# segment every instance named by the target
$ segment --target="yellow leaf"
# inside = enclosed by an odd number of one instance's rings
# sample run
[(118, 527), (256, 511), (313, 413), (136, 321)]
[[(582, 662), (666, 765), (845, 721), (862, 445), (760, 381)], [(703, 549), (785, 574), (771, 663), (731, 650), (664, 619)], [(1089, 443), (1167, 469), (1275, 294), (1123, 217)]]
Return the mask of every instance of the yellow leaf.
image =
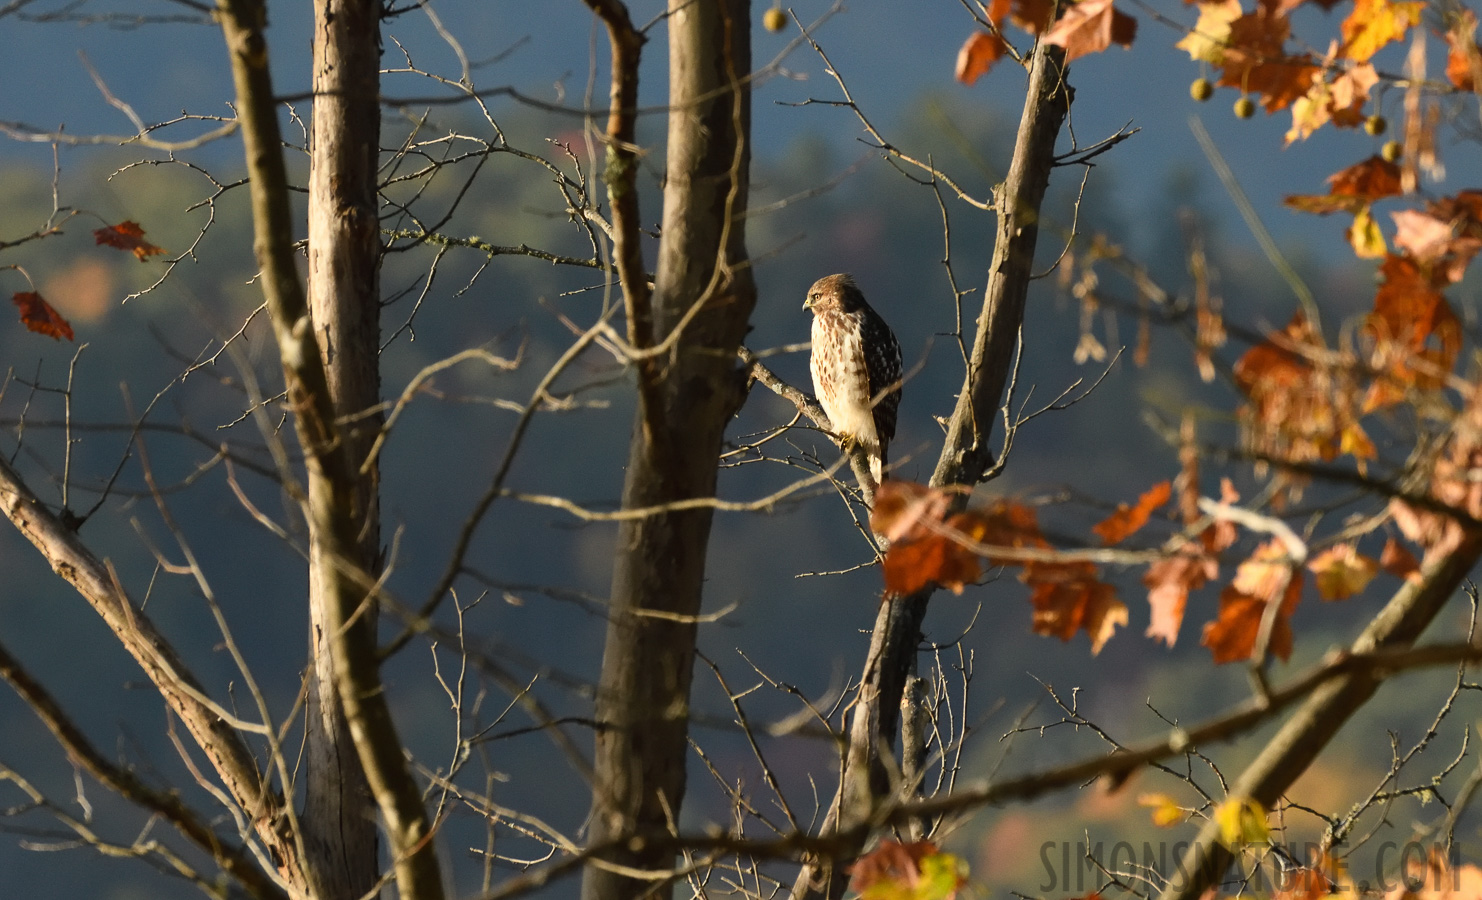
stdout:
[(1264, 843), (1269, 841), (1270, 833), (1266, 821), (1264, 808), (1253, 799), (1234, 797), (1228, 799), (1217, 808), (1215, 816), (1220, 830), (1220, 842), (1235, 851), (1242, 845), (1250, 843)]
[(1215, 0), (1199, 4), (1200, 14), (1195, 26), (1174, 46), (1189, 53), (1192, 59), (1205, 61), (1217, 65), (1222, 61), (1232, 22), (1243, 14), (1239, 0)]
[(1356, 0), (1354, 8), (1340, 28), (1345, 42), (1340, 54), (1356, 62), (1366, 62), (1385, 45), (1403, 38), (1409, 27), (1419, 24), (1424, 4), (1413, 0), (1394, 2), (1387, 0)]
[(1315, 575), (1319, 596), (1329, 601), (1346, 599), (1362, 591), (1378, 572), (1379, 564), (1376, 560), (1358, 553), (1352, 543), (1343, 543), (1322, 552), (1308, 563), (1308, 567)]
[(1381, 258), (1387, 255), (1387, 246), (1381, 230), (1371, 215), (1370, 206), (1366, 204), (1356, 212), (1353, 225), (1348, 232), (1348, 238), (1359, 258)]
[(1170, 827), (1178, 824), (1184, 820), (1185, 812), (1170, 795), (1159, 793), (1144, 793), (1137, 798), (1137, 803), (1141, 806), (1152, 808), (1152, 822), (1161, 827)]

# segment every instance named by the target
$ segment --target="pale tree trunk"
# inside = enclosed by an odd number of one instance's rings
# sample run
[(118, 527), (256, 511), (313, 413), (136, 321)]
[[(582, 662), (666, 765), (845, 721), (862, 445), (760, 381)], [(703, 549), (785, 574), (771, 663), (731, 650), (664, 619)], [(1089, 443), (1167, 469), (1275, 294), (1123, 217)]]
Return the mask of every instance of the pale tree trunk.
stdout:
[[(379, 400), (379, 240), (376, 202), (379, 124), (379, 3), (374, 0), (316, 0), (308, 232), (308, 300), (329, 390), (351, 467), (360, 469), (382, 417), (373, 411)], [(352, 900), (368, 893), (378, 878), (375, 808), (337, 693), (327, 622), (332, 587), (324, 575), (334, 567), (324, 558), (324, 543), (315, 541), (311, 548), (310, 616), (313, 665), (308, 714), (305, 806), (302, 819), (306, 847), (318, 857), (322, 900)], [(359, 475), (352, 515), (358, 527), (352, 562), (368, 573), (376, 569), (379, 538), (376, 474), (374, 470)], [(374, 636), (373, 608), (354, 625)]]
[[(219, 20), (230, 52), (253, 208), (254, 248), (261, 272), (259, 277), (283, 369), (288, 405), (305, 459), (312, 584), (316, 586), (315, 606), (326, 648), (318, 656), (329, 661), (332, 681), (387, 838), (388, 850), (401, 900), (440, 900), (444, 891), (423, 799), (408, 767), (381, 682), (375, 636), (366, 613), (371, 579), (359, 562), (366, 540), (365, 480), (331, 392), (324, 359), (339, 356), (334, 346), (321, 353), (292, 246), (293, 223), (265, 35), (266, 11), (262, 0), (220, 0)], [(351, 233), (374, 228), (374, 216), (351, 222)], [(353, 219), (355, 215), (335, 207), (328, 212)], [(364, 203), (363, 194), (351, 194), (354, 203)]]
[[(743, 220), (748, 190), (750, 97), (742, 80), (750, 71), (749, 0), (670, 0), (670, 113), (662, 233), (651, 310), (643, 287), (626, 283), (630, 320), (638, 312), (635, 338), (665, 349), (638, 364), (639, 400), (623, 497), (625, 510), (652, 507), (679, 500), (714, 496), (723, 430), (745, 395), (735, 356), (756, 297), (745, 253)], [(667, 834), (676, 826), (685, 787), (689, 697), (711, 515), (708, 508), (626, 519), (618, 531), (608, 630), (598, 695), (593, 812), (589, 828), (589, 844), (603, 849), (584, 873), (584, 900), (618, 900), (654, 892), (656, 883), (603, 867), (602, 862), (657, 872), (672, 868), (674, 853), (657, 848), (649, 837)]]

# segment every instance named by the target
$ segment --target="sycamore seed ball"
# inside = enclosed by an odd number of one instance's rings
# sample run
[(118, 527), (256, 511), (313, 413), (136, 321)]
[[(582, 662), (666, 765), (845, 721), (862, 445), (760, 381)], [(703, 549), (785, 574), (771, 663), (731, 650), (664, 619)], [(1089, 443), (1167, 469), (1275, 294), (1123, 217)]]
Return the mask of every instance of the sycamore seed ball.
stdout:
[(1378, 136), (1384, 134), (1387, 130), (1388, 124), (1386, 118), (1378, 114), (1373, 114), (1366, 119), (1364, 123), (1364, 128), (1367, 133), (1372, 136)]
[(1244, 119), (1250, 118), (1255, 113), (1255, 103), (1248, 97), (1242, 95), (1235, 103), (1233, 108), (1234, 114), (1237, 118)]
[(1395, 163), (1403, 156), (1403, 148), (1399, 141), (1391, 140), (1385, 143), (1381, 149), (1381, 156), (1386, 162)]
[(1202, 77), (1193, 81), (1190, 86), (1190, 95), (1195, 101), (1202, 102), (1207, 101), (1213, 94), (1213, 86), (1209, 80)]
[(778, 32), (784, 29), (787, 23), (787, 17), (783, 10), (779, 7), (774, 6), (765, 12), (763, 18), (763, 24), (765, 29), (771, 32)]

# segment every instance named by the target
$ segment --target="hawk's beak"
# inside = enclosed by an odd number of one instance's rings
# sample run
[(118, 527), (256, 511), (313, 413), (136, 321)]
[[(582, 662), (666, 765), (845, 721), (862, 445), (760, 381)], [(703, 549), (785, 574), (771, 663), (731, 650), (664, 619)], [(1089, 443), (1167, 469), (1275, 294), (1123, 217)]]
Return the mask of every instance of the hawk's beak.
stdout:
[(802, 304), (802, 308), (806, 310), (812, 308), (813, 304), (813, 301), (811, 297), (805, 299), (804, 303)]

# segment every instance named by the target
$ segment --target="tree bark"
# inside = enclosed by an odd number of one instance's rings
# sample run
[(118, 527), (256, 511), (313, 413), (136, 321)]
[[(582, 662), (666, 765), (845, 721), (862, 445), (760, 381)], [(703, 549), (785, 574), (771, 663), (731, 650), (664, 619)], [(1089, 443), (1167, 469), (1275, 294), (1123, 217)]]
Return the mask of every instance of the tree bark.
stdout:
[[(683, 499), (714, 496), (723, 429), (745, 395), (736, 353), (756, 297), (746, 256), (743, 221), (748, 191), (750, 100), (742, 80), (750, 71), (749, 0), (670, 1), (670, 113), (662, 235), (652, 304), (653, 346), (636, 348), (659, 365), (637, 365), (639, 379), (655, 379), (641, 388), (623, 496), (624, 508), (647, 507)], [(654, 837), (668, 834), (677, 822), (685, 787), (689, 701), (696, 631), (712, 512), (693, 509), (623, 522), (619, 530), (611, 593), (611, 612), (598, 695), (594, 793), (589, 840), (594, 847), (616, 842), (621, 846), (598, 856), (584, 873), (584, 900), (619, 900), (655, 891), (654, 880), (615, 870), (613, 865), (659, 873), (673, 868), (674, 852), (654, 846)]]
[[(376, 470), (360, 472), (382, 417), (376, 410), (379, 399), (379, 235), (376, 203), (379, 125), (380, 6), (375, 0), (316, 0), (313, 52), (313, 94), (308, 222), (308, 295), (310, 313), (330, 395), (351, 471), (357, 473), (351, 515), (358, 529), (351, 561), (365, 573), (376, 570), (379, 540)], [(369, 893), (378, 879), (375, 806), (345, 718), (335, 682), (329, 608), (335, 587), (325, 575), (334, 569), (321, 541), (311, 544), (310, 637), (313, 662), (307, 722), (305, 806), (302, 819), (305, 843), (319, 859), (320, 891), (324, 900), (353, 900)], [(367, 633), (361, 640), (374, 640), (374, 609), (370, 609), (352, 626)], [(311, 495), (325, 485), (315, 480), (310, 487)]]
[(397, 886), (402, 900), (440, 900), (443, 886), (421, 793), (409, 770), (381, 682), (375, 636), (366, 619), (368, 576), (355, 560), (365, 535), (355, 498), (364, 489), (336, 411), (293, 250), (293, 221), (265, 37), (266, 11), (262, 0), (220, 0), (219, 16), (231, 60), (252, 200), (255, 252), (261, 271), (261, 283), (283, 370), (288, 404), (305, 459), (306, 507), (311, 546), (311, 582), (321, 583), (319, 608), (335, 686), (355, 748), (385, 828)]
[[(969, 365), (931, 485), (977, 485), (994, 460), (989, 438), (1014, 362), (1034, 260), (1042, 204), (1054, 163), (1055, 144), (1070, 105), (1070, 88), (1066, 82), (1063, 49), (1040, 42), (1031, 57), (1028, 89), (1008, 176), (994, 193), (998, 220), (996, 240)], [(881, 754), (892, 752), (899, 728), (900, 700), (918, 649), (927, 603), (934, 589), (928, 588), (908, 597), (889, 598), (879, 609), (850, 726), (849, 747), (838, 795), (824, 829), (857, 835), (890, 784)], [(847, 884), (841, 860), (822, 860), (803, 869), (793, 889), (794, 898), (819, 895), (841, 897)], [(850, 846), (846, 859), (864, 847)], [(966, 492), (957, 498), (958, 507), (966, 503)]]

